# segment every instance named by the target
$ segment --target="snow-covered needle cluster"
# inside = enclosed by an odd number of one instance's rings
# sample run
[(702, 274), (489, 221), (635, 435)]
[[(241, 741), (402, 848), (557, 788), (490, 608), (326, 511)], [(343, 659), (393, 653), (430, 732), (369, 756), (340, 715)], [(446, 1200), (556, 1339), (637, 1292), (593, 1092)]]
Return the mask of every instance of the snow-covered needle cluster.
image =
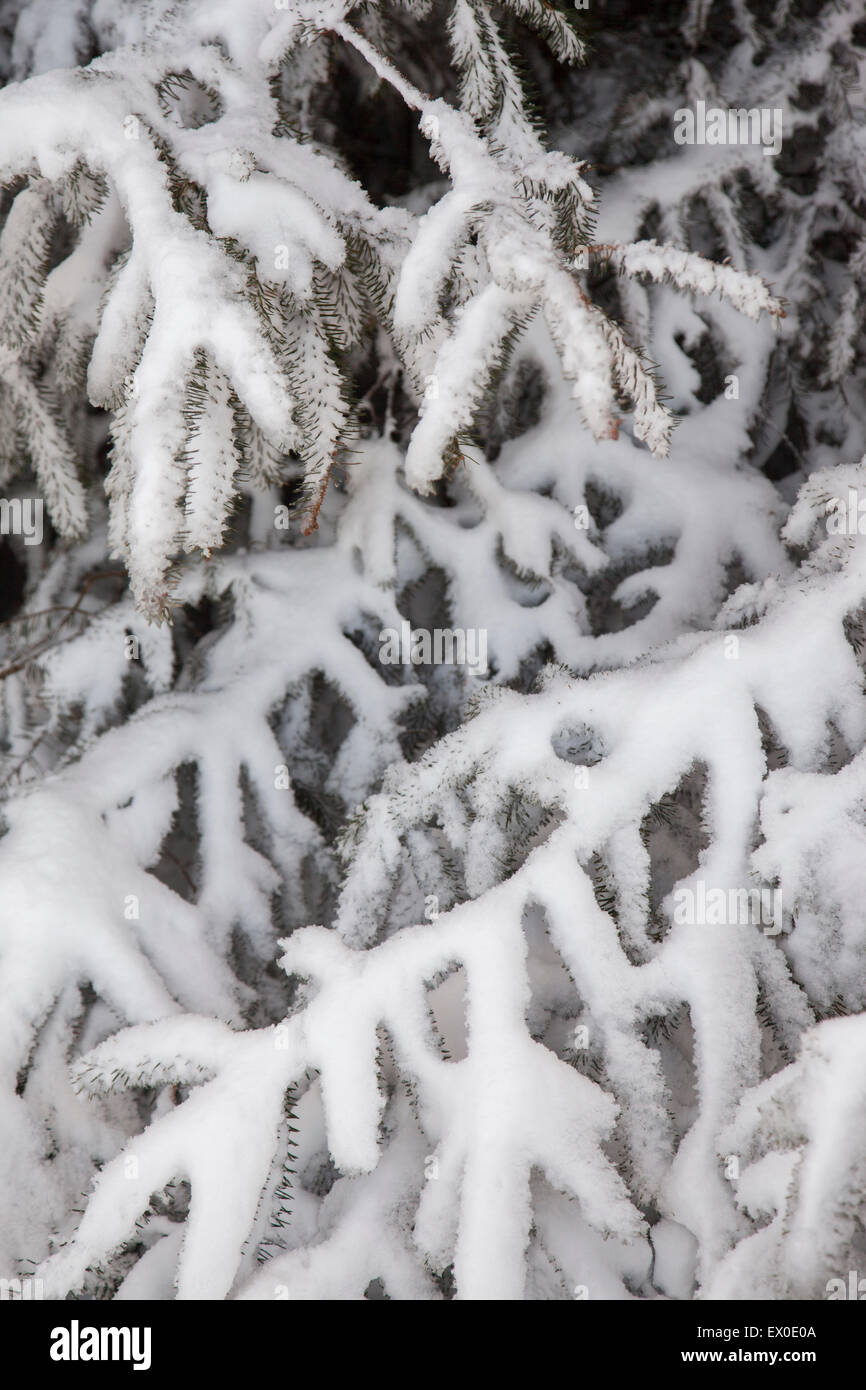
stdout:
[[(0, 1277), (38, 1273), (50, 1298), (452, 1299), (815, 1298), (866, 1257), (866, 859), (866, 416), (863, 401), (864, 129), (855, 90), (866, 63), (866, 29), (855, 0), (760, 19), (744, 2), (561, 9), (547, 0), (148, 0), (4, 0), (0, 7), (0, 582), (0, 1180)], [(779, 117), (780, 145), (675, 141), (677, 112), (698, 106)], [(16, 523), (38, 508), (43, 544)]]

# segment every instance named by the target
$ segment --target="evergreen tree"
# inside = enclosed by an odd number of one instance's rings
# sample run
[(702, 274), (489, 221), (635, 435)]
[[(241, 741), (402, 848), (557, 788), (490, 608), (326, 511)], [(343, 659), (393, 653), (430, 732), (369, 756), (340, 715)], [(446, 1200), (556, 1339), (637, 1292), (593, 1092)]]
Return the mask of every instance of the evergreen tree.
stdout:
[[(39, 1272), (51, 1297), (480, 1299), (824, 1297), (828, 1280), (858, 1266), (866, 1166), (861, 1074), (866, 948), (860, 893), (866, 763), (862, 419), (863, 127), (855, 93), (866, 37), (855, 0), (798, 11), (744, 4), (564, 11), (544, 0), (404, 0), (330, 7), (294, 0), (4, 0), (0, 44), (0, 466), (4, 496), (0, 910), (0, 1271)], [(678, 143), (677, 125), (708, 110), (735, 114), (737, 139)]]

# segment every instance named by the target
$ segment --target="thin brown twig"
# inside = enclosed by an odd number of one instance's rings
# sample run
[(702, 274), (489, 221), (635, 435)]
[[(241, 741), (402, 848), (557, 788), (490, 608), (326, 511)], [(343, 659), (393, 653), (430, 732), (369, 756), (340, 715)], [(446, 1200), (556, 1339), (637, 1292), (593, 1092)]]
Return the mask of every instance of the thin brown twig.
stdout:
[[(29, 649), (11, 664), (0, 670), (0, 679), (3, 679), (22, 670), (34, 660), (57, 643), (59, 634), (63, 628), (78, 612), (83, 601), (93, 584), (102, 579), (109, 578), (125, 578), (125, 571), (109, 571), (93, 572), (86, 577), (82, 588), (74, 604), (66, 609), (61, 607), (59, 611), (65, 611), (65, 615), (51, 634), (44, 641)], [(86, 613), (82, 615), (89, 618), (98, 615)], [(96, 612), (104, 611), (108, 604)], [(22, 617), (35, 615), (19, 615)]]
[(170, 850), (163, 846), (161, 851), (162, 855), (175, 865), (186, 880), (193, 893), (197, 893), (197, 886), (184, 865)]
[(40, 610), (36, 610), (17, 614), (0, 621), (0, 627), (6, 626), (15, 623), (19, 623), (56, 613), (67, 612), (72, 612), (72, 605), (57, 605)]

